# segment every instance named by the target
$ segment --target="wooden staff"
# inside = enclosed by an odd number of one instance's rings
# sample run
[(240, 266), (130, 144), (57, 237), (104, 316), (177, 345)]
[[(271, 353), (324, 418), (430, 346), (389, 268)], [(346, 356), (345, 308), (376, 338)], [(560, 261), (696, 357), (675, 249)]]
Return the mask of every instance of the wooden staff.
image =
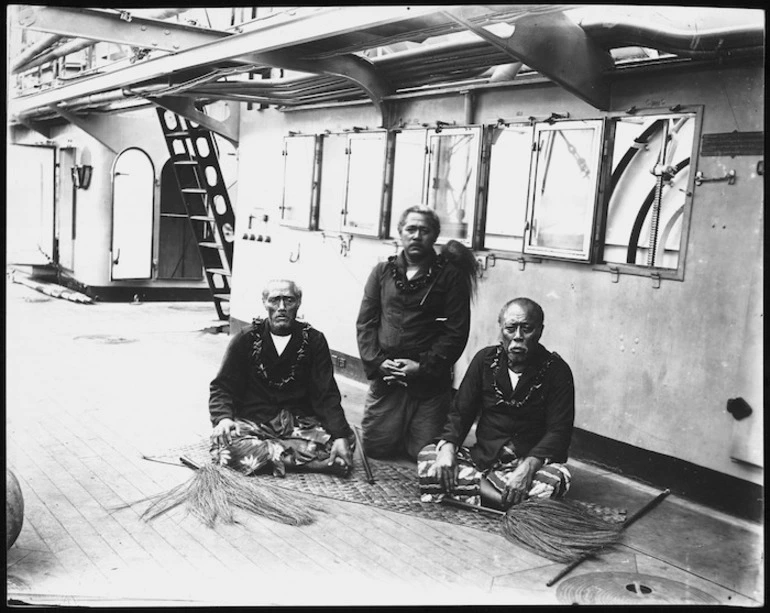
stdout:
[[(670, 494), (670, 490), (667, 489), (662, 492), (654, 499), (650, 501), (625, 521), (621, 528), (621, 532), (629, 526), (661, 502), (664, 498)], [(568, 565), (545, 585), (549, 587), (565, 576), (585, 560), (593, 554), (588, 553)]]
[(507, 514), (503, 511), (487, 507), (472, 505), (447, 496), (442, 498), (441, 502), (455, 507), (470, 510), (483, 512), (499, 516), (504, 516)]
[(362, 438), (360, 434), (358, 426), (354, 426), (354, 433), (356, 441), (361, 453), (362, 463), (367, 476), (367, 480), (369, 484), (373, 484), (375, 481), (373, 474), (366, 455), (364, 446)]
[(199, 470), (200, 466), (189, 458), (185, 456), (181, 456), (179, 459), (181, 463), (188, 467), (193, 469), (195, 470)]

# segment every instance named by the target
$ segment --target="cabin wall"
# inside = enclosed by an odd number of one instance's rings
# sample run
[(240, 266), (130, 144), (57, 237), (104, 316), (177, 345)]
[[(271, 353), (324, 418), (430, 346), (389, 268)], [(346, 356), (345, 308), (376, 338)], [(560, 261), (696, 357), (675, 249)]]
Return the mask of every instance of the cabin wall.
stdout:
[[(14, 130), (14, 142), (21, 144), (54, 144), (58, 147), (75, 147), (75, 159), (80, 163), (94, 166), (90, 188), (76, 190), (76, 239), (74, 243), (74, 266), (73, 275), (79, 283), (96, 288), (128, 286), (172, 287), (181, 285), (203, 288), (207, 287), (205, 279), (200, 281), (180, 280), (124, 280), (112, 282), (111, 277), (112, 186), (112, 170), (118, 155), (128, 148), (138, 148), (147, 153), (153, 164), (155, 177), (153, 258), (157, 258), (158, 250), (160, 214), (160, 173), (169, 156), (154, 107), (136, 111), (101, 115), (90, 114), (86, 119), (93, 127), (93, 134), (104, 134), (110, 148), (88, 133), (69, 123), (58, 124), (50, 128), (49, 139), (34, 131), (20, 129)], [(69, 172), (69, 168), (62, 168), (62, 172)]]
[[(521, 264), (498, 258), (480, 279), (468, 346), (457, 367), (457, 383), (475, 351), (498, 340), (497, 313), (503, 302), (517, 295), (529, 296), (542, 304), (546, 315), (543, 345), (558, 352), (573, 368), (577, 392), (576, 426), (599, 435), (756, 483), (762, 483), (762, 469), (733, 459), (735, 419), (726, 410), (727, 399), (744, 397), (755, 410), (741, 428), (756, 434), (763, 406), (761, 363), (743, 357), (747, 346), (756, 348), (762, 329), (761, 275), (764, 179), (756, 173), (761, 156), (701, 157), (694, 168), (710, 178), (735, 169), (736, 183), (705, 183), (694, 190), (683, 281), (663, 280), (657, 289), (650, 277), (621, 275), (615, 284), (611, 275), (588, 264), (549, 260)], [(238, 209), (231, 317), (243, 323), (264, 312), (259, 295), (266, 280), (277, 277), (295, 278), (306, 290), (300, 314), (325, 333), (333, 350), (357, 357), (355, 322), (364, 283), (374, 263), (396, 252), (393, 241), (354, 236), (347, 251), (341, 250), (339, 236), (282, 227), (276, 223), (283, 185), (282, 139), (290, 131), (308, 133), (379, 126), (381, 121), (371, 105), (280, 113), (274, 109), (242, 111)], [(676, 105), (703, 105), (703, 133), (764, 130), (764, 75), (762, 67), (710, 69), (689, 67), (684, 71), (639, 73), (618, 79), (613, 87), (612, 111), (624, 111), (632, 107), (667, 109)], [(534, 84), (475, 92), (475, 123), (486, 124), (567, 112), (571, 118), (600, 118), (604, 115), (555, 85)], [(466, 122), (465, 98), (460, 94), (399, 101), (396, 115), (407, 123)], [(272, 242), (243, 239), (256, 228)], [(268, 224), (247, 226), (249, 213), (259, 220), (267, 212)]]

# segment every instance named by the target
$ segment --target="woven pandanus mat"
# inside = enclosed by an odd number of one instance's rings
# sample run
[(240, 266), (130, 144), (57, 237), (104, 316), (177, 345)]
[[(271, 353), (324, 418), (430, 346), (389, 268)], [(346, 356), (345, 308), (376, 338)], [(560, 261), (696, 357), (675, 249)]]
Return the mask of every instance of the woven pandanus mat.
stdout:
[[(349, 476), (345, 478), (327, 474), (291, 472), (281, 479), (270, 475), (257, 475), (251, 478), (269, 480), (269, 485), (333, 499), (370, 505), (389, 510), (497, 533), (501, 525), (501, 517), (478, 511), (473, 511), (432, 503), (421, 503), (416, 466), (368, 458), (375, 482), (371, 485), (366, 479), (366, 475), (358, 453), (356, 453), (354, 469)], [(164, 452), (158, 455), (145, 455), (145, 459), (174, 462), (179, 462), (179, 457), (187, 457), (199, 466), (211, 461), (209, 454), (209, 440), (205, 438), (195, 443)], [(611, 523), (623, 523), (627, 511), (586, 502), (572, 500), (590, 512)]]

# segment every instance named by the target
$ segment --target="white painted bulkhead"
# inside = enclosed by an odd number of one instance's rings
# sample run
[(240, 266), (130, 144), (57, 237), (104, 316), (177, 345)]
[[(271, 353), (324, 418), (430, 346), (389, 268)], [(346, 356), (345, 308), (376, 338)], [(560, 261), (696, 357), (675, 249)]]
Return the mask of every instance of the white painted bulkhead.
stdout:
[[(517, 295), (529, 296), (542, 304), (546, 317), (543, 345), (561, 354), (574, 370), (577, 392), (577, 428), (758, 484), (763, 481), (763, 469), (735, 458), (734, 417), (725, 410), (727, 399), (744, 397), (755, 412), (741, 423), (737, 437), (761, 439), (762, 371), (756, 344), (762, 333), (761, 263), (763, 252), (763, 177), (756, 172), (761, 156), (701, 157), (693, 162), (705, 177), (717, 177), (735, 169), (736, 183), (705, 183), (694, 188), (691, 218), (686, 243), (683, 281), (663, 279), (657, 289), (651, 277), (621, 274), (618, 279), (590, 264), (546, 259), (521, 266), (515, 259), (497, 258), (480, 280), (468, 346), (457, 366), (456, 383), (476, 350), (497, 340), (496, 316), (502, 303)], [(263, 313), (259, 291), (269, 278), (286, 277), (299, 281), (305, 292), (300, 315), (326, 334), (332, 350), (357, 357), (355, 322), (365, 280), (375, 262), (396, 252), (393, 241), (354, 235), (346, 251), (337, 234), (283, 227), (278, 222), (283, 186), (283, 139), (290, 131), (309, 134), (378, 127), (381, 120), (370, 104), (284, 112), (273, 109), (242, 111), (235, 256), (231, 313), (232, 320), (243, 322)], [(630, 108), (666, 110), (676, 105), (702, 105), (702, 134), (764, 131), (764, 79), (761, 67), (711, 69), (687, 67), (683, 71), (649, 72), (616, 79), (611, 110), (619, 113)], [(597, 119), (605, 115), (552, 84), (538, 83), (476, 92), (475, 124), (494, 124), (501, 118), (548, 117), (552, 112), (569, 113), (569, 118)], [(461, 93), (398, 101), (397, 114), (404, 122), (435, 124), (436, 120), (463, 125), (466, 111)], [(744, 358), (746, 347), (754, 347), (751, 361)]]
[[(71, 252), (64, 252), (64, 266), (80, 284), (94, 288), (143, 287), (189, 288), (209, 290), (204, 276), (197, 279), (172, 279), (156, 278), (157, 262), (160, 253), (161, 193), (161, 171), (170, 159), (155, 107), (146, 107), (138, 110), (89, 115), (85, 119), (90, 125), (90, 133), (64, 121), (49, 127), (47, 136), (22, 126), (14, 127), (11, 134), (12, 147), (24, 146), (57, 155), (60, 176), (58, 182), (52, 165), (47, 198), (61, 203), (72, 197), (70, 171), (73, 164), (92, 166), (93, 172), (89, 188), (75, 190), (74, 239), (67, 247)], [(141, 275), (132, 271), (113, 274), (113, 263), (117, 254), (113, 252), (114, 169), (116, 163), (126, 151), (130, 155), (146, 155), (152, 167), (152, 195), (151, 219), (143, 221), (151, 223), (151, 241), (143, 241), (145, 253), (140, 254), (140, 260), (150, 264), (150, 270), (143, 263)], [(35, 252), (36, 234), (50, 235), (53, 241), (53, 217), (50, 213), (44, 218), (29, 209), (29, 181), (21, 180), (17, 191), (28, 194), (27, 198), (12, 198), (9, 208), (9, 227), (27, 228), (31, 214), (37, 227), (29, 230), (17, 240), (27, 250), (12, 259), (8, 263), (45, 263), (44, 259), (39, 262), (31, 262), (28, 252)], [(232, 146), (220, 140), (221, 147), (220, 164), (232, 197), (237, 194), (236, 171), (237, 157)], [(8, 177), (24, 176), (24, 158), (9, 156), (7, 161)], [(67, 232), (66, 223), (60, 223), (58, 233)], [(72, 224), (71, 217), (62, 221)], [(65, 266), (72, 261), (72, 267)]]

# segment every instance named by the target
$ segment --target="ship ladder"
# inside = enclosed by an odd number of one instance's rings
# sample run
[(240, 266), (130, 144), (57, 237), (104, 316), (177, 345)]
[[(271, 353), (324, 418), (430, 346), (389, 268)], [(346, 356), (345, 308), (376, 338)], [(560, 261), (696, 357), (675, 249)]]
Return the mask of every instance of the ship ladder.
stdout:
[(182, 116), (158, 106), (157, 110), (185, 209), (198, 246), (205, 274), (219, 319), (225, 320), (229, 319), (235, 221), (234, 213), (218, 160), (218, 149), (211, 131)]

